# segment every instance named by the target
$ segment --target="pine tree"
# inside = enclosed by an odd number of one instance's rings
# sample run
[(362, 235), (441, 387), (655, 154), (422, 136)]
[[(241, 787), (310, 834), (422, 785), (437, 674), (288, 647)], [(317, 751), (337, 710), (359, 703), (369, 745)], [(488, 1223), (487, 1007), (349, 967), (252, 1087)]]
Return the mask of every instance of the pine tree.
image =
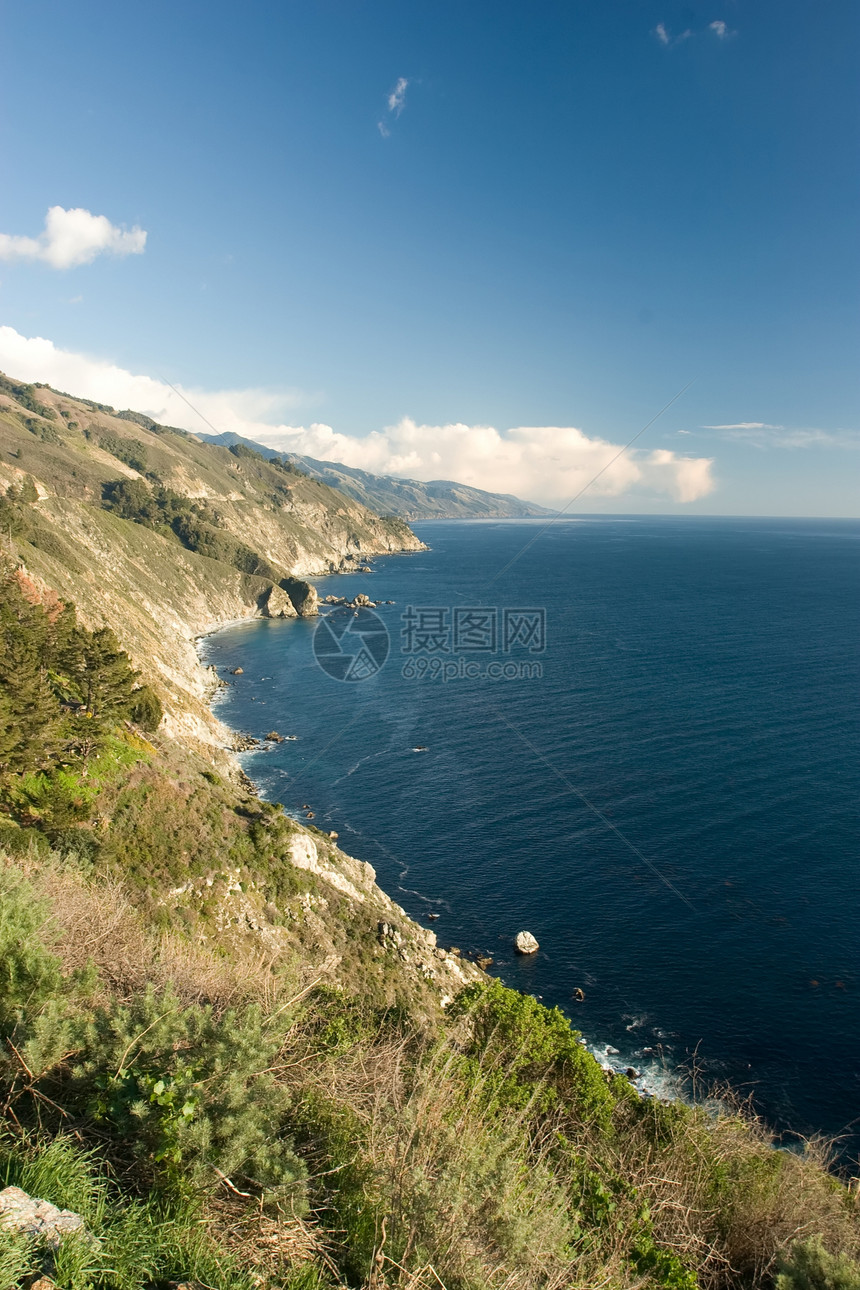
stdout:
[(132, 668), (114, 633), (107, 627), (86, 635), (82, 650), (83, 660), (82, 683), (84, 700), (88, 713), (101, 724), (110, 724), (117, 721), (129, 711), (132, 701), (131, 697), (138, 675)]
[(19, 496), (21, 503), (28, 505), (32, 505), (38, 501), (38, 492), (31, 476), (26, 475), (21, 485)]
[(0, 586), (0, 726), (0, 772), (23, 772), (44, 767), (56, 753), (59, 745), (60, 707), (49, 681), (44, 659), (50, 626), (47, 616), (41, 606), (29, 602), (16, 582), (14, 573), (7, 573)]

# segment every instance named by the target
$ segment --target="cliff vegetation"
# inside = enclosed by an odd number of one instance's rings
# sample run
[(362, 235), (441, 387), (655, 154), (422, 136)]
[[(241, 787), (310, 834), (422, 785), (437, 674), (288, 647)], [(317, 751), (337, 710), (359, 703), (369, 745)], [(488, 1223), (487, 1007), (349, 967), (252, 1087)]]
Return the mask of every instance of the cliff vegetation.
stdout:
[(377, 887), (373, 870), (254, 792), (218, 743), (217, 723), (205, 716), (206, 675), (194, 656), (192, 634), (240, 611), (249, 614), (278, 586), (298, 613), (313, 605), (304, 575), (360, 551), (411, 549), (411, 535), (288, 470), (57, 394), (5, 382), (2, 523), (6, 546), (0, 588), (0, 1183), (79, 1214), (85, 1227), (52, 1245), (0, 1223), (0, 1287), (76, 1290), (332, 1290), (336, 1287), (423, 1290), (640, 1290), (859, 1290), (860, 1218), (855, 1192), (831, 1170), (824, 1143), (776, 1150), (766, 1127), (728, 1097), (703, 1107), (643, 1099), (623, 1076), (606, 1076), (562, 1014), (489, 978), (415, 923)]

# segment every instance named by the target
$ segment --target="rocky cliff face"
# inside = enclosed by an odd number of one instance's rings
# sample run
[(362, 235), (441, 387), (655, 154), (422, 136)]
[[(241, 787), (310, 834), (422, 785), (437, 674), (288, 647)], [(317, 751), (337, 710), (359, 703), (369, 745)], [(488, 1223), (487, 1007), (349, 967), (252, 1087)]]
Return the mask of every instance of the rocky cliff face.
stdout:
[[(229, 621), (261, 615), (275, 617), (306, 616), (317, 612), (317, 596), (308, 578), (349, 568), (375, 554), (421, 549), (422, 545), (403, 522), (383, 519), (325, 485), (248, 452), (212, 446), (183, 433), (41, 387), (31, 387), (0, 377), (0, 495), (10, 490), (19, 498), (6, 526), (6, 543), (34, 574), (75, 604), (87, 625), (111, 625), (146, 680), (157, 686), (167, 707), (167, 727), (172, 733), (216, 745), (226, 742), (225, 732), (207, 708), (212, 679), (196, 658), (195, 639)], [(117, 484), (131, 490), (118, 495)]]
[(297, 823), (285, 860), (310, 878), (311, 886), (276, 903), (266, 899), (257, 883), (239, 869), (215, 869), (165, 892), (161, 903), (175, 911), (186, 911), (190, 919), (205, 906), (209, 923), (221, 943), (228, 944), (235, 938), (251, 939), (269, 961), (300, 962), (302, 985), (322, 981), (355, 991), (361, 983), (367, 995), (391, 1003), (405, 994), (418, 1014), (431, 1015), (448, 1004), (464, 985), (483, 978), (483, 971), (457, 951), (439, 947), (435, 933), (418, 925), (377, 884), (373, 867), (342, 852), (334, 841), (319, 833), (312, 834)]
[[(37, 587), (50, 588), (75, 605), (85, 626), (111, 626), (145, 679), (156, 686), (167, 710), (157, 739), (166, 765), (181, 789), (195, 768), (214, 766), (233, 783), (228, 808), (255, 811), (248, 783), (229, 752), (236, 737), (213, 716), (208, 703), (219, 681), (198, 659), (196, 639), (233, 620), (257, 616), (294, 617), (317, 614), (318, 596), (308, 577), (357, 567), (374, 554), (422, 549), (403, 521), (387, 521), (324, 485), (251, 455), (240, 456), (138, 418), (132, 420), (42, 387), (27, 387), (0, 377), (0, 514), (7, 553), (23, 565)], [(376, 885), (374, 869), (342, 852), (331, 837), (290, 821), (290, 844), (278, 862), (294, 866), (308, 886), (275, 909), (249, 874), (222, 867), (217, 853), (210, 868), (160, 896), (173, 910), (185, 909), (191, 919), (202, 911), (219, 936), (251, 938), (265, 955), (297, 957), (307, 978), (354, 986), (359, 973), (366, 989), (392, 1000), (400, 990), (431, 1013), (481, 972), (476, 966), (440, 946)], [(119, 482), (135, 486), (118, 494)]]

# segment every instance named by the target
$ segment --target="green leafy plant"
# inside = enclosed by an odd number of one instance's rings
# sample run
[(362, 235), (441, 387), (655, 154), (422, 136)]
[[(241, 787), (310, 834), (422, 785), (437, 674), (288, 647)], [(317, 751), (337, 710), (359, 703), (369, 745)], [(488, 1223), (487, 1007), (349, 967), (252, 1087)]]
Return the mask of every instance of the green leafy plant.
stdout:
[(616, 1102), (594, 1057), (578, 1043), (579, 1036), (558, 1008), (548, 1009), (535, 998), (504, 987), (499, 981), (471, 986), (462, 991), (450, 1013), (452, 1019), (468, 1018), (470, 1036), (465, 1055), (466, 1067), (481, 1068), (488, 1111), (520, 1110), (532, 1103), (543, 1110), (560, 1105), (582, 1120), (607, 1129)]
[(138, 440), (130, 438), (126, 439), (108, 432), (98, 434), (98, 443), (101, 448), (136, 471), (143, 473), (147, 466), (147, 456), (145, 446)]
[(777, 1290), (860, 1290), (860, 1265), (845, 1254), (834, 1254), (827, 1251), (818, 1237), (792, 1245), (790, 1251), (781, 1258), (776, 1283)]

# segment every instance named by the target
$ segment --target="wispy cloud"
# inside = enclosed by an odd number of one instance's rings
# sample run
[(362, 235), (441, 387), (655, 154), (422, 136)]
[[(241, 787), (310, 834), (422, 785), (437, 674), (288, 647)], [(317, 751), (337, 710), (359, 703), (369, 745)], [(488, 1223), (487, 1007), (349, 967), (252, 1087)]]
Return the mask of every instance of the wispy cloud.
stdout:
[(405, 77), (399, 77), (393, 90), (389, 93), (387, 101), (389, 110), (396, 116), (399, 116), (405, 106), (406, 94), (409, 82)]
[(360, 438), (339, 432), (327, 424), (294, 425), (278, 423), (278, 413), (303, 400), (299, 392), (276, 392), (258, 389), (212, 390), (172, 387), (153, 377), (133, 373), (108, 362), (56, 347), (49, 339), (23, 336), (9, 326), (0, 328), (0, 368), (18, 379), (47, 382), (72, 394), (146, 413), (158, 421), (197, 432), (231, 431), (274, 448), (386, 474), (423, 480), (448, 479), (499, 492), (511, 493), (560, 506), (604, 469), (593, 491), (595, 498), (614, 499), (642, 493), (688, 504), (714, 491), (713, 458), (683, 455), (667, 449), (637, 450), (619, 456), (620, 445), (569, 426), (523, 426), (501, 430), (489, 425), (454, 423), (428, 426), (407, 418)]
[[(387, 111), (395, 120), (400, 116), (406, 105), (406, 95), (409, 84), (409, 79), (400, 76), (386, 98)], [(389, 137), (391, 132), (385, 119), (381, 119), (377, 124), (380, 134), (385, 138)]]
[(860, 448), (860, 432), (842, 429), (828, 430), (816, 427), (789, 427), (769, 423), (753, 422), (743, 422), (730, 424), (702, 426), (701, 429), (717, 432), (721, 437), (761, 449), (775, 448), (788, 449), (824, 448), (853, 449)]
[(744, 430), (782, 430), (784, 426), (766, 423), (756, 422), (743, 422), (738, 423), (715, 425), (706, 425), (700, 428), (721, 431)]
[(83, 208), (66, 209), (54, 205), (47, 213), (44, 229), (36, 238), (0, 233), (0, 260), (42, 262), (56, 269), (68, 269), (90, 263), (100, 254), (123, 256), (143, 253), (148, 233), (137, 226), (128, 231), (115, 226), (104, 215), (95, 215)]
[(678, 45), (700, 34), (710, 33), (718, 39), (723, 40), (737, 35), (736, 31), (730, 30), (724, 20), (715, 20), (700, 32), (696, 32), (690, 28), (686, 28), (676, 36), (673, 36), (665, 24), (661, 22), (653, 30), (653, 34), (661, 45), (665, 47)]

